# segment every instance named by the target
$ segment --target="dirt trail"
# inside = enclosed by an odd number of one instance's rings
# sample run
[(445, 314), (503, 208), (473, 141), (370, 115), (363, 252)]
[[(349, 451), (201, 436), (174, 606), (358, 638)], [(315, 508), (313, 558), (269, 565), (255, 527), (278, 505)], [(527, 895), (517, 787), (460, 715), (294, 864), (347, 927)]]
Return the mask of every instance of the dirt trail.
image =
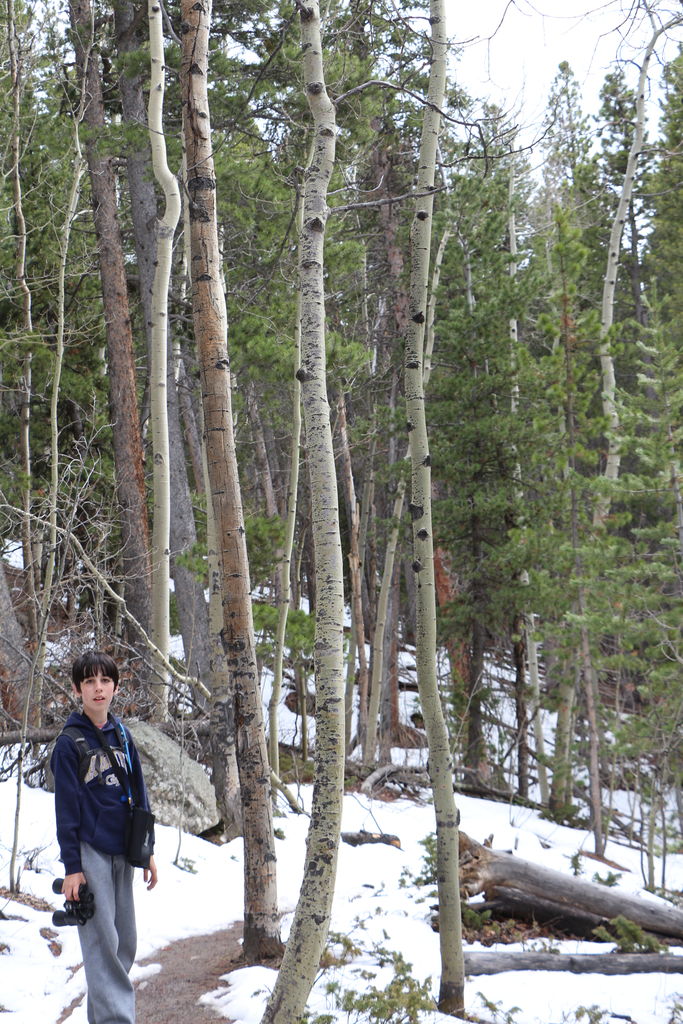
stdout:
[[(169, 944), (138, 963), (143, 966), (149, 964), (161, 964), (161, 970), (138, 983), (136, 989), (136, 1024), (214, 1024), (218, 1021), (228, 1024), (227, 1019), (207, 1007), (197, 1004), (203, 994), (221, 987), (220, 976), (240, 965), (242, 924), (236, 924), (227, 929), (205, 935), (194, 936)], [(56, 1024), (68, 1024), (69, 1018), (79, 999), (66, 1009)]]
[(201, 995), (220, 987), (220, 976), (239, 966), (242, 950), (240, 941), (242, 930), (241, 923), (221, 931), (177, 941), (157, 951), (139, 964), (161, 964), (161, 970), (138, 984), (136, 996), (136, 1024), (209, 1024), (220, 1020), (226, 1024), (226, 1018), (197, 1003)]

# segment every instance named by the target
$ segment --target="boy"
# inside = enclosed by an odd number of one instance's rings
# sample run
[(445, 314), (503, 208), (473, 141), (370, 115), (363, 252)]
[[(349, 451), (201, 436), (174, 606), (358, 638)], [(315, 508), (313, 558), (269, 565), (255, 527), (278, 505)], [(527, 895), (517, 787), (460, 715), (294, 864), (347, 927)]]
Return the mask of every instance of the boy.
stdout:
[[(119, 781), (125, 771), (129, 792), (138, 793), (138, 803), (149, 809), (139, 756), (128, 731), (108, 712), (118, 685), (118, 669), (113, 659), (101, 651), (87, 651), (74, 662), (72, 670), (73, 693), (82, 699), (82, 713), (71, 713), (65, 728), (76, 727), (86, 740), (91, 759), (82, 758), (76, 739), (63, 732), (58, 738), (50, 761), (55, 783), (55, 804), (58, 842), (65, 872), (62, 891), (67, 900), (79, 900), (79, 888), (85, 881), (94, 895), (95, 914), (78, 929), (88, 990), (87, 1024), (135, 1024), (135, 994), (128, 974), (136, 953), (136, 924), (132, 890), (133, 868), (125, 857), (125, 838), (129, 809), (129, 795)], [(152, 855), (143, 876), (149, 890), (157, 884), (157, 869)], [(107, 744), (118, 764), (118, 774), (112, 767)]]

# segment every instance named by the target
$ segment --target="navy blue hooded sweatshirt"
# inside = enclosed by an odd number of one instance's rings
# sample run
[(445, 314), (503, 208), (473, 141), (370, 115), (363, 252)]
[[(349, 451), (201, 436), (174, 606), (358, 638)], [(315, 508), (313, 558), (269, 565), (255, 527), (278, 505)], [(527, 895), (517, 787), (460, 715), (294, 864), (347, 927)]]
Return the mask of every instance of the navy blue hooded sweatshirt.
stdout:
[(103, 731), (118, 762), (127, 775), (132, 771), (140, 805), (149, 809), (139, 756), (128, 730), (119, 722), (121, 730), (125, 732), (130, 760), (130, 768), (118, 738), (111, 714), (103, 730), (98, 729), (83, 713), (72, 713), (66, 723), (65, 728), (75, 726), (82, 732), (91, 750), (90, 762), (85, 766), (85, 780), (81, 781), (80, 753), (72, 737), (62, 734), (58, 737), (51, 759), (51, 767), (55, 782), (55, 805), (58, 842), (66, 875), (81, 872), (80, 841), (85, 842), (105, 854), (124, 854), (126, 827), (129, 811), (128, 795), (121, 786), (100, 738)]

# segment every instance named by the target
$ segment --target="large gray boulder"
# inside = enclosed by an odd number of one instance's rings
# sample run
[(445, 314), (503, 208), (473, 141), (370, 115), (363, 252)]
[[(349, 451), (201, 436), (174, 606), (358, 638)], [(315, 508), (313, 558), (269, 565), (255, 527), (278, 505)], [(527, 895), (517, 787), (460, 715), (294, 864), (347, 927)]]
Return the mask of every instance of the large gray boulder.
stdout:
[(126, 722), (140, 755), (151, 807), (158, 823), (175, 827), (179, 825), (187, 832), (198, 834), (219, 824), (219, 816), (213, 787), (204, 768), (188, 756), (178, 743), (148, 723), (127, 718)]
[[(196, 835), (217, 825), (220, 818), (212, 785), (204, 768), (188, 756), (176, 741), (146, 722), (126, 719), (125, 724), (130, 731), (140, 755), (151, 807), (158, 823), (177, 827), (180, 822), (182, 829)], [(54, 792), (54, 779), (48, 766), (54, 742), (47, 748), (43, 785), (49, 792)]]

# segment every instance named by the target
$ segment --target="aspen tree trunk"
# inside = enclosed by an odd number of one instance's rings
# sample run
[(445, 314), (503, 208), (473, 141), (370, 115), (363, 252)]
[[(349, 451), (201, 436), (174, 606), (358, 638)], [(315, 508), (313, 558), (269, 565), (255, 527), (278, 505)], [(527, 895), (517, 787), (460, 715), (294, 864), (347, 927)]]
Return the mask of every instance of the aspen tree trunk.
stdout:
[(449, 226), (443, 231), (433, 263), (432, 277), (427, 312), (424, 348), (424, 370), (423, 377), (425, 390), (428, 386), (430, 377), (435, 336), (434, 330), (437, 294), (439, 285), (442, 265), (448, 243), (453, 229)]
[[(194, 551), (197, 540), (197, 533), (185, 451), (185, 438), (182, 427), (180, 408), (180, 393), (184, 386), (176, 381), (174, 352), (172, 345), (168, 353), (168, 366), (167, 381), (170, 485), (172, 498), (170, 525), (171, 574), (173, 579), (176, 606), (185, 659), (189, 674), (201, 678), (208, 687), (211, 674), (211, 665), (208, 605), (206, 599), (204, 582), (181, 557)], [(203, 491), (203, 483), (200, 478), (199, 492)]]
[(361, 551), (360, 542), (361, 523), (360, 510), (355, 487), (347, 426), (345, 395), (341, 393), (337, 406), (337, 426), (339, 434), (342, 478), (348, 507), (349, 531), (349, 552), (348, 556), (351, 596), (351, 611), (355, 641), (354, 650), (350, 652), (347, 679), (355, 677), (355, 666), (356, 654), (358, 659), (358, 698), (359, 702), (358, 725), (358, 739), (365, 756), (368, 713), (369, 679), (362, 597)]
[[(633, 189), (638, 160), (643, 150), (645, 126), (645, 96), (649, 64), (657, 42), (661, 35), (683, 19), (679, 16), (670, 20), (654, 32), (644, 52), (636, 93), (635, 128), (616, 213), (612, 225), (608, 247), (608, 255), (602, 295), (600, 341), (600, 358), (602, 378), (602, 402), (603, 414), (607, 423), (607, 451), (603, 479), (613, 484), (618, 479), (621, 455), (619, 434), (620, 422), (617, 402), (614, 363), (611, 351), (610, 331), (613, 324), (614, 306), (623, 230)], [(608, 490), (598, 499), (594, 515), (594, 525), (604, 525), (611, 505), (611, 496)]]
[[(364, 630), (365, 618), (363, 600), (363, 581), (365, 569), (365, 556), (371, 511), (374, 500), (374, 472), (375, 444), (373, 440), (368, 461), (371, 467), (369, 475), (364, 482), (358, 518), (357, 540), (353, 543), (357, 551), (357, 571), (360, 608), (351, 618), (351, 622), (346, 659), (345, 708), (345, 745), (347, 754), (351, 753), (360, 735), (360, 727), (357, 736), (353, 735), (354, 694), (356, 689), (356, 654), (359, 650), (357, 622), (361, 623)], [(367, 656), (364, 648), (361, 661), (359, 652), (359, 677), (361, 681), (359, 691), (363, 690), (363, 673), (368, 676)], [(374, 567), (370, 568), (370, 576), (374, 579)]]
[(39, 549), (32, 525), (32, 465), (30, 441), (32, 406), (32, 352), (28, 348), (22, 359), (21, 392), (19, 420), (19, 445), (21, 465), (24, 478), (22, 485), (22, 494), (23, 518), (21, 531), (22, 541), (23, 563), (26, 573), (29, 600), (28, 605), (28, 618), (32, 644), (38, 633), (37, 612), (38, 594), (40, 590), (40, 560)]
[(383, 764), (391, 761), (391, 749), (394, 735), (397, 735), (399, 723), (398, 658), (398, 642), (401, 563), (394, 555), (394, 567), (389, 589), (387, 614), (383, 648), (383, 670), (380, 719), (380, 738), (379, 761)]
[[(58, 406), (65, 344), (65, 288), (67, 260), (72, 227), (77, 214), (85, 165), (80, 144), (79, 128), (83, 115), (85, 96), (82, 88), (79, 108), (74, 118), (74, 144), (72, 177), (63, 225), (59, 233), (59, 260), (56, 340), (50, 406), (50, 484), (48, 500), (48, 544), (44, 583), (40, 597), (40, 614), (37, 621), (38, 629), (35, 639), (35, 651), (31, 660), (26, 683), (17, 769), (17, 792), (15, 809), (13, 841), (9, 869), (9, 887), (12, 892), (18, 891), (19, 885), (17, 862), (26, 741), (32, 702), (32, 692), (37, 681), (40, 694), (47, 653), (47, 637), (52, 603), (58, 535), (57, 521), (60, 479)], [(15, 185), (15, 202), (21, 212), (21, 189), (18, 181)], [(10, 27), (14, 29), (13, 4), (9, 3)]]
[[(176, 378), (176, 361), (171, 360), (171, 346), (169, 342), (169, 363), (173, 362), (174, 374), (168, 373), (167, 396), (167, 412), (169, 439), (169, 469), (173, 499), (170, 518), (170, 565), (180, 629), (189, 673), (205, 680), (210, 677), (208, 610), (202, 583), (179, 556), (193, 549), (196, 542), (196, 531), (180, 416), (180, 406), (186, 390)], [(149, 140), (136, 144), (129, 142), (126, 155), (126, 174), (135, 247), (139, 297), (147, 342), (148, 363), (151, 363), (152, 339), (152, 301), (156, 256), (157, 201)], [(117, 0), (114, 9), (116, 47), (123, 66), (118, 80), (124, 124), (138, 127), (147, 124), (147, 108), (139, 59), (146, 44), (143, 21), (135, 4), (129, 0)], [(187, 429), (186, 440), (193, 462), (197, 491), (203, 490), (202, 461), (195, 423)]]
[(396, 552), (398, 543), (401, 515), (404, 501), (406, 482), (402, 477), (398, 484), (392, 514), (393, 523), (387, 544), (373, 640), (372, 674), (370, 688), (370, 698), (367, 717), (366, 736), (363, 753), (363, 763), (370, 766), (375, 760), (377, 745), (377, 736), (384, 663), (384, 644), (389, 604), (389, 597), (393, 578)]
[[(394, 339), (403, 336), (409, 317), (409, 300), (405, 279), (405, 254), (400, 232), (401, 217), (400, 204), (388, 201), (396, 198), (397, 188), (393, 166), (397, 159), (386, 139), (381, 135), (372, 152), (372, 168), (377, 196), (381, 203), (378, 211), (387, 281), (377, 321), (374, 326), (373, 360), (376, 374), (386, 373), (392, 379), (388, 404), (389, 415), (396, 415), (399, 386), (398, 356)], [(398, 681), (397, 662), (398, 640), (397, 621), (400, 584), (400, 566), (395, 566), (387, 599), (387, 625), (380, 655), (382, 662), (379, 759), (383, 761), (390, 759), (392, 740), (396, 734), (399, 722), (398, 709)], [(388, 448), (388, 464), (393, 465), (398, 461), (396, 440), (391, 436)], [(370, 550), (367, 577), (369, 582), (376, 579), (375, 558)], [(373, 647), (373, 663), (378, 654), (377, 648)]]
[(364, 480), (360, 498), (358, 544), (362, 621), (367, 622), (370, 629), (372, 614), (376, 615), (376, 609), (372, 605), (373, 596), (366, 580), (366, 558), (370, 555), (368, 569), (369, 579), (376, 580), (376, 561), (373, 551), (373, 547), (370, 535), (372, 531), (375, 502), (375, 477), (376, 437), (373, 437), (368, 456), (368, 470)]
[[(215, 518), (211, 500), (207, 504), (207, 558), (209, 585), (209, 660), (211, 684), (210, 723), (211, 732), (212, 782), (220, 815), (223, 822), (226, 839), (230, 840), (243, 834), (237, 754), (236, 727), (227, 658), (221, 640), (223, 620), (222, 579)], [(211, 481), (209, 475), (206, 445), (202, 444), (202, 457), (205, 493), (211, 494)], [(189, 245), (189, 231), (186, 227), (185, 248)]]
[[(170, 529), (171, 565), (178, 616), (186, 663), (198, 677), (208, 681), (211, 689), (215, 676), (224, 677), (224, 672), (217, 669), (213, 663), (215, 652), (214, 642), (218, 636), (222, 616), (218, 599), (218, 629), (212, 634), (210, 604), (206, 602), (204, 583), (187, 564), (183, 564), (182, 556), (193, 551), (197, 541), (197, 534), (188, 468), (185, 452), (187, 446), (192, 465), (195, 488), (201, 494), (208, 493), (205, 455), (190, 394), (191, 385), (186, 375), (180, 345), (171, 338), (170, 365), (168, 375), (168, 416), (172, 504)], [(188, 279), (190, 232), (187, 204), (184, 204), (183, 253), (183, 288)], [(210, 581), (213, 577), (212, 556), (217, 558), (215, 544), (207, 553)], [(207, 538), (213, 526), (211, 503), (207, 502)], [(223, 805), (218, 801), (226, 828), (229, 832), (231, 816), (223, 813)], [(237, 780), (237, 766), (233, 755), (232, 776)], [(235, 792), (238, 796), (238, 786), (235, 780)], [(183, 162), (183, 181), (185, 177), (185, 166)], [(197, 412), (201, 418), (201, 406)]]
[(17, 30), (14, 0), (6, 0), (7, 37), (10, 72), (12, 108), (12, 123), (10, 139), (11, 162), (9, 176), (12, 184), (15, 245), (15, 275), (21, 296), (22, 314), (22, 330), (26, 336), (25, 341), (19, 422), (19, 444), (21, 463), (25, 479), (22, 488), (23, 519), (21, 525), (22, 549), (28, 596), (27, 606), (30, 644), (36, 644), (38, 635), (38, 595), (40, 591), (39, 565), (40, 559), (36, 550), (31, 516), (33, 504), (32, 493), (32, 467), (30, 441), (32, 386), (32, 347), (29, 340), (33, 330), (32, 313), (32, 294), (26, 277), (27, 227), (24, 214), (21, 169), (21, 108), (23, 89), (23, 63), (19, 35)]
[[(275, 642), (272, 689), (269, 705), (269, 755), (271, 768), (276, 775), (280, 776), (279, 761), (279, 708), (282, 686), (286, 631), (289, 607), (292, 599), (291, 573), (296, 523), (298, 486), (300, 465), (301, 427), (301, 384), (295, 375), (292, 398), (292, 433), (290, 455), (290, 465), (285, 514), (285, 535), (279, 569), (280, 576), (278, 618), (275, 636)], [(301, 293), (299, 289), (297, 296), (297, 322), (295, 326), (294, 364), (295, 374), (301, 364)], [(304, 698), (300, 705), (303, 723), (306, 711)], [(298, 220), (299, 234), (302, 226), (300, 215)]]
[[(345, 745), (347, 753), (351, 753), (356, 742), (360, 745), (365, 759), (367, 731), (367, 718), (369, 707), (370, 668), (366, 644), (367, 627), (372, 630), (371, 618), (376, 609), (372, 605), (375, 595), (366, 587), (367, 600), (364, 602), (365, 562), (368, 528), (374, 495), (374, 466), (376, 447), (374, 436), (368, 457), (369, 470), (363, 484), (360, 502), (356, 491), (348, 432), (346, 395), (341, 391), (338, 402), (338, 425), (340, 440), (342, 475), (349, 522), (349, 572), (351, 592), (351, 626), (347, 651), (345, 694)], [(369, 289), (367, 275), (367, 247), (363, 239), (360, 258), (359, 273), (361, 337), (365, 338), (368, 371), (372, 374), (373, 358), (368, 299)], [(353, 724), (356, 683), (359, 696), (358, 705), (358, 727), (354, 737)], [(360, 217), (356, 211), (355, 219), (358, 236), (362, 239), (362, 227)], [(375, 409), (373, 409), (373, 436), (376, 431)], [(358, 672), (356, 676), (356, 661), (358, 661)], [(371, 568), (371, 578), (376, 578)]]
[[(22, 330), (26, 336), (22, 380), (20, 384), (19, 429), (19, 455), (24, 475), (22, 487), (22, 503), (24, 514), (22, 522), (22, 546), (28, 601), (29, 642), (32, 646), (38, 643), (39, 630), (40, 578), (41, 557), (39, 540), (33, 525), (33, 472), (31, 450), (31, 425), (33, 390), (33, 299), (27, 278), (27, 224), (24, 212), (24, 200), (20, 155), (22, 151), (22, 129), (20, 125), (24, 87), (24, 54), (17, 30), (14, 4), (14, 0), (7, 0), (7, 44), (11, 90), (12, 122), (10, 137), (11, 160), (9, 174), (12, 187), (12, 207), (15, 243), (14, 256), (15, 276), (22, 302)], [(40, 725), (41, 711), (39, 697), (29, 712), (36, 725)], [(30, 700), (30, 691), (26, 690), (23, 699)]]
[(344, 751), (343, 569), (334, 454), (326, 381), (324, 275), (324, 236), (328, 212), (327, 192), (334, 163), (336, 130), (335, 110), (325, 87), (319, 4), (314, 0), (300, 8), (305, 89), (314, 124), (314, 154), (305, 176), (302, 229), (299, 248), (302, 362), (297, 373), (302, 389), (316, 572), (316, 626), (315, 643), (316, 725), (315, 784), (302, 887), (280, 971), (263, 1018), (263, 1024), (290, 1024), (301, 1019), (327, 938), (335, 882), (343, 793)]
[[(207, 562), (209, 586), (208, 619), (208, 630), (210, 694), (210, 736), (212, 767), (212, 783), (226, 839), (230, 840), (243, 834), (241, 809), (234, 700), (226, 653), (221, 640), (223, 624), (222, 575), (213, 502), (208, 499), (206, 507)], [(195, 470), (203, 494), (210, 495), (212, 491), (204, 429), (203, 407), (200, 402), (197, 412), (197, 431), (199, 467)], [(192, 264), (191, 241), (191, 225), (189, 204), (186, 200), (183, 204), (183, 246), (184, 296), (187, 300), (187, 288), (190, 283), (190, 269)], [(187, 160), (183, 138), (182, 179), (187, 181)]]
[(269, 767), (255, 649), (248, 561), (232, 417), (231, 380), (227, 339), (227, 313), (223, 287), (216, 212), (216, 190), (208, 96), (208, 56), (211, 13), (210, 0), (182, 0), (182, 50), (180, 78), (186, 158), (191, 247), (190, 265), (194, 328), (200, 366), (208, 470), (220, 555), (223, 610), (222, 643), (226, 654), (229, 680), (213, 694), (212, 722), (226, 746), (235, 723), (244, 838), (244, 951), (247, 959), (257, 960), (280, 953), (280, 944)]
[[(157, 220), (156, 241), (156, 263), (152, 292), (151, 315), (151, 373), (150, 377), (153, 460), (153, 491), (154, 511), (152, 541), (152, 639), (164, 659), (168, 659), (170, 630), (170, 523), (171, 507), (167, 387), (168, 375), (168, 293), (171, 277), (173, 241), (181, 210), (180, 192), (177, 180), (168, 167), (163, 122), (163, 110), (165, 86), (164, 51), (161, 8), (157, 0), (148, 0), (151, 72), (148, 111), (149, 138), (154, 174), (164, 193), (165, 207), (163, 216)], [(155, 716), (162, 719), (168, 714), (168, 692), (164, 668), (157, 661), (152, 687), (155, 703)]]
[[(11, 134), (11, 165), (10, 174), (13, 191), (13, 208), (16, 236), (15, 259), (16, 277), (22, 297), (22, 326), (25, 332), (32, 332), (32, 296), (26, 277), (27, 226), (24, 215), (20, 160), (21, 145), (20, 124), (22, 85), (17, 30), (13, 0), (7, 0), (7, 30), (13, 114)], [(31, 351), (28, 347), (23, 362), (24, 367), (21, 405), (19, 442), (22, 468), (25, 475), (22, 498), (24, 515), (21, 527), (24, 564), (29, 584), (29, 619), (31, 626), (31, 644), (40, 643), (40, 630), (37, 618), (37, 590), (34, 573), (32, 515), (30, 430), (31, 410)], [(13, 838), (9, 866), (9, 887), (11, 892), (17, 892), (19, 887), (19, 874), (17, 869), (25, 742), (31, 715), (34, 710), (32, 706), (33, 688), (35, 677), (35, 657), (31, 663), (29, 678), (23, 697), (21, 736), (17, 768), (17, 786)], [(34, 722), (40, 726), (40, 706)]]
[(98, 61), (93, 54), (85, 59), (93, 31), (93, 12), (90, 0), (70, 0), (69, 9), (79, 79), (85, 86), (87, 101), (83, 120), (92, 131), (85, 147), (91, 186), (95, 229), (97, 241), (108, 357), (109, 395), (117, 494), (122, 535), (121, 554), (127, 607), (145, 631), (149, 630), (150, 610), (150, 568), (149, 533), (143, 465), (144, 460), (137, 405), (135, 363), (124, 257), (118, 218), (114, 157), (100, 153), (98, 141), (106, 130), (102, 87)]
[(405, 339), (405, 391), (412, 475), (409, 507), (413, 526), (413, 570), (416, 589), (416, 657), (420, 702), (429, 744), (429, 771), (434, 800), (437, 840), (437, 867), (440, 928), (441, 973), (438, 1007), (441, 1012), (461, 1015), (464, 1009), (464, 976), (458, 872), (458, 815), (453, 792), (453, 768), (448, 735), (441, 704), (436, 671), (436, 612), (433, 539), (431, 509), (431, 476), (423, 378), (424, 338), (427, 309), (429, 264), (432, 228), (433, 195), (441, 105), (445, 94), (447, 45), (444, 1), (431, 0), (430, 13), (432, 60), (429, 79), (428, 104), (424, 109), (417, 179), (418, 197), (411, 230), (410, 316)]
[[(623, 230), (632, 193), (638, 159), (642, 151), (645, 126), (645, 93), (649, 63), (657, 41), (662, 34), (682, 19), (678, 15), (654, 32), (644, 53), (637, 87), (635, 128), (617, 209), (611, 229), (601, 305), (600, 358), (602, 381), (602, 407), (607, 426), (607, 448), (605, 466), (602, 477), (608, 486), (597, 499), (593, 517), (594, 527), (604, 528), (611, 506), (611, 489), (619, 478), (621, 456), (620, 421), (616, 392), (616, 381), (610, 334), (613, 323), (614, 306)], [(581, 653), (589, 735), (589, 775), (596, 855), (604, 852), (605, 839), (602, 826), (602, 800), (599, 765), (600, 747), (598, 686), (587, 627), (583, 625), (581, 633)], [(580, 614), (585, 614), (586, 595), (582, 589), (579, 595)]]

